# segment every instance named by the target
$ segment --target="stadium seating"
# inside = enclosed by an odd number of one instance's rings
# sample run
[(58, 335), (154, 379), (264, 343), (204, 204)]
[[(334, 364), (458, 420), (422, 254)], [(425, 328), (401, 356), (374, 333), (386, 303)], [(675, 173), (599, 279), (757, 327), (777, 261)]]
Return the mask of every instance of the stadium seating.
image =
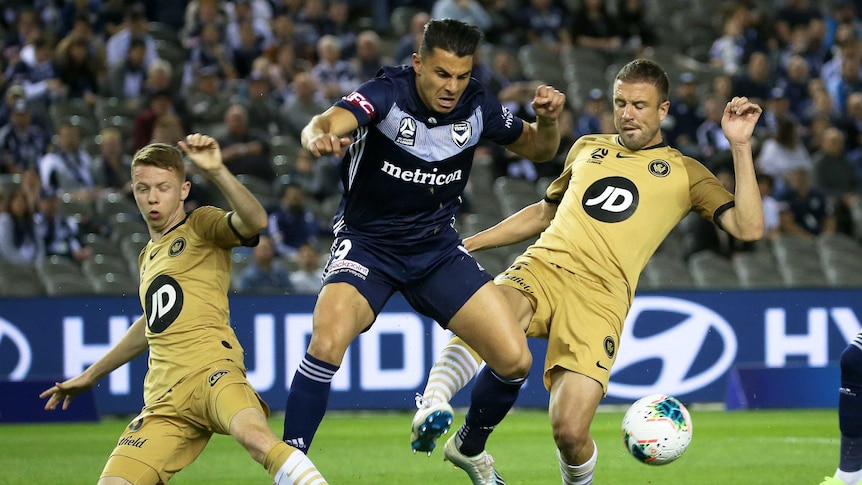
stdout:
[(504, 176), (496, 179), (494, 183), (493, 189), (503, 217), (506, 217), (518, 211), (524, 207), (538, 201), (535, 183), (529, 180)]
[(37, 296), (45, 294), (45, 289), (38, 274), (31, 265), (22, 265), (0, 260), (0, 296)]
[(556, 87), (561, 87), (566, 85), (567, 81), (560, 67), (561, 60), (559, 56), (553, 51), (540, 44), (528, 44), (521, 47), (518, 52), (518, 59), (524, 73), (529, 79), (541, 82)]
[(765, 250), (739, 253), (734, 256), (731, 263), (739, 279), (741, 288), (780, 288), (784, 286), (784, 280), (778, 270), (777, 265), (770, 250)]
[(132, 295), (136, 296), (138, 293), (138, 282), (136, 278), (125, 273), (116, 273), (108, 272), (92, 278), (89, 281), (95, 293), (101, 295)]
[(695, 253), (690, 256), (687, 263), (690, 272), (695, 283), (696, 287), (705, 289), (738, 288), (740, 285), (739, 279), (729, 259), (714, 252), (709, 250), (704, 250)]
[(84, 278), (76, 277), (69, 275), (58, 275), (46, 279), (45, 284), (48, 296), (74, 296), (89, 295), (93, 293), (93, 288), (88, 279)]
[(129, 214), (137, 217), (139, 212), (138, 208), (131, 195), (110, 191), (104, 193), (95, 201), (96, 211), (101, 217), (110, 217), (119, 214)]
[(778, 269), (787, 287), (802, 288), (814, 288), (828, 286), (828, 282), (822, 268), (814, 240), (786, 234), (780, 234), (771, 241), (773, 253), (776, 259)]
[(678, 256), (669, 252), (656, 252), (648, 262), (643, 271), (640, 277), (639, 288), (644, 289), (691, 289), (696, 287), (696, 283), (689, 272), (685, 262)]
[(820, 235), (815, 241), (822, 264), (824, 273), (830, 286), (837, 287), (862, 287), (862, 245), (850, 236), (838, 233)]

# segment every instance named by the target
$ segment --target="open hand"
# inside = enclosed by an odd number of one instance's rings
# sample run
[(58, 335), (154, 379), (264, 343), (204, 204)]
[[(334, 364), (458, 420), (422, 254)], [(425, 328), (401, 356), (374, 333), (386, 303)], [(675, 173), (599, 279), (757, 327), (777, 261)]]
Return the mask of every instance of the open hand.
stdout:
[(40, 399), (49, 398), (43, 409), (50, 411), (56, 409), (58, 405), (62, 402), (62, 410), (66, 410), (75, 396), (93, 387), (95, 383), (89, 380), (82, 375), (80, 375), (60, 383), (55, 383), (55, 385), (39, 394)]

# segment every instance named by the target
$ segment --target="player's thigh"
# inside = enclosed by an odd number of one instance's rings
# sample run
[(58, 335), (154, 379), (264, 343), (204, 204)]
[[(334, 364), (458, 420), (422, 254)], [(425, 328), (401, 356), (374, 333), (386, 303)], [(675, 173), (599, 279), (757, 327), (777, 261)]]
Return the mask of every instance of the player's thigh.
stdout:
[(314, 328), (311, 347), (316, 349), (320, 355), (312, 352), (315, 357), (328, 360), (323, 354), (328, 354), (340, 360), (345, 349), (356, 336), (369, 327), (395, 291), (398, 280), (393, 276), (404, 272), (397, 265), (402, 263), (370, 242), (360, 238), (340, 237), (333, 243), (331, 254), (324, 271), (325, 277), (314, 312)]
[(166, 482), (175, 474), (194, 461), (200, 454), (209, 440), (211, 433), (190, 423), (174, 413), (175, 407), (167, 404), (159, 404), (147, 408), (128, 425), (117, 444), (103, 470), (101, 477), (106, 479), (110, 477), (120, 478), (137, 485), (147, 485)]
[(558, 367), (589, 377), (599, 383), (606, 393), (611, 370), (617, 355), (622, 326), (629, 308), (628, 300), (611, 292), (600, 282), (552, 266), (542, 277), (551, 283), (543, 289), (546, 301), (540, 301), (527, 335), (531, 337), (547, 338), (548, 344), (544, 367), (544, 385), (550, 390), (550, 372)]
[(232, 434), (233, 420), (242, 410), (251, 409), (257, 410), (264, 421), (270, 413), (269, 407), (248, 381), (244, 370), (233, 362), (228, 360), (222, 360), (211, 365), (200, 374), (198, 391), (194, 393), (193, 400), (187, 404), (196, 414), (200, 414), (202, 420), (213, 432), (221, 434)]
[[(485, 297), (476, 294), (492, 280), (491, 276), (462, 248), (455, 244), (443, 244), (423, 254), (411, 257), (409, 261), (409, 270), (413, 276), (399, 288), (412, 307), (421, 313), (432, 318), (445, 328), (449, 328), (454, 318), (462, 319), (466, 312), (465, 307), (469, 301), (473, 307), (478, 302), (483, 302)], [(501, 305), (500, 312), (506, 307), (498, 299), (495, 303)]]
[(357, 336), (371, 325), (376, 316), (368, 301), (359, 291), (357, 287), (350, 283), (338, 282), (325, 285), (320, 292), (315, 307), (313, 315), (313, 329), (308, 351), (317, 358), (335, 364), (340, 364), (346, 349)]
[(515, 320), (500, 290), (492, 282), (488, 282), (473, 294), (449, 322), (449, 329), (461, 338), (480, 355), (492, 369), (509, 377), (509, 374), (520, 374), (528, 370), (531, 362), (531, 357), (524, 333), (520, 326)]

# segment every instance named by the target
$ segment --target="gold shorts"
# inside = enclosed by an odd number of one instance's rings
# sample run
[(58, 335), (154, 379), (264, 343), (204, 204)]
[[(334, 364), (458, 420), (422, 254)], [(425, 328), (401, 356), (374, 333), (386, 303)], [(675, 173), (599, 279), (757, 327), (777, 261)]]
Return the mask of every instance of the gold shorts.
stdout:
[(229, 360), (222, 360), (202, 368), (185, 377), (154, 403), (145, 406), (140, 414), (130, 422), (111, 455), (102, 473), (101, 477), (120, 477), (137, 484), (165, 483), (176, 473), (191, 463), (200, 455), (213, 433), (228, 434), (230, 421), (239, 411), (251, 407), (260, 409), (269, 417), (269, 408), (249, 383), (242, 367)]
[(544, 370), (544, 386), (550, 390), (550, 371), (558, 367), (590, 377), (600, 383), (606, 396), (610, 372), (616, 357), (624, 321), (630, 307), (629, 301), (623, 296), (613, 294), (612, 290), (600, 282), (524, 254), (518, 257), (510, 267), (494, 279), (496, 284), (512, 287), (519, 290), (530, 298), (535, 311), (527, 330), (527, 336), (548, 339), (548, 345)]

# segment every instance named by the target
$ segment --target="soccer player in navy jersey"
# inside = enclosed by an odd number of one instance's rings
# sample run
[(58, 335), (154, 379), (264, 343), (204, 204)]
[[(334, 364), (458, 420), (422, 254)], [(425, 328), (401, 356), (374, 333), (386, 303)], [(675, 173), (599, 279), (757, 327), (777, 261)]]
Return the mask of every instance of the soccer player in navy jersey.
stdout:
[[(427, 22), (419, 52), (414, 54), (412, 66), (388, 67), (309, 122), (302, 132), (302, 144), (316, 157), (329, 154), (343, 157), (340, 173), (345, 194), (333, 222), (334, 241), (313, 318), (313, 330), (307, 352), (294, 377), (288, 397), (283, 439), (306, 452), (325, 413), (331, 382), (351, 341), (370, 327), (388, 299), (398, 290), (418, 312), (431, 317), (467, 342), (487, 362), (487, 368), (478, 376), (466, 422), (477, 432), (446, 457), (469, 474), (474, 483), (502, 483), (484, 449), (485, 439), (514, 403), (532, 362), (526, 339), (490, 277), (465, 250), (453, 223), (480, 138), (491, 140), (527, 158), (542, 162), (555, 156), (561, 139), (557, 121), (566, 97), (552, 86), (538, 86), (532, 105), (537, 119), (529, 124), (510, 113), (500, 101), (471, 76), (474, 55), (482, 36), (476, 27), (450, 18)], [(451, 422), (451, 407), (445, 403), (422, 416), (442, 434)], [(429, 451), (433, 443), (413, 443), (414, 450)]]

